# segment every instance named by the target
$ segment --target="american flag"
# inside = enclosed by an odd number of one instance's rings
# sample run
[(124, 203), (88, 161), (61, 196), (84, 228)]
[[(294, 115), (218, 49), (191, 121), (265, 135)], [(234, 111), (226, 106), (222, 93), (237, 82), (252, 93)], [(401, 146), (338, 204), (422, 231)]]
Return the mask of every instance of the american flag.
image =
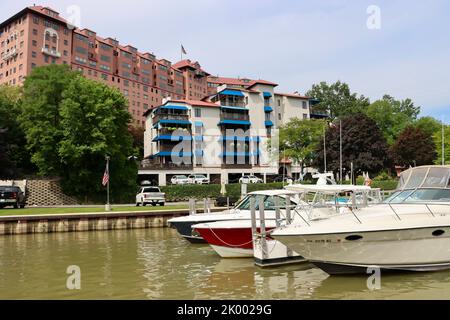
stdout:
[(104, 173), (103, 177), (102, 184), (104, 187), (108, 185), (109, 181), (109, 171), (108, 166), (107, 166)]
[(182, 53), (186, 55), (187, 53), (183, 45), (181, 45), (181, 49)]

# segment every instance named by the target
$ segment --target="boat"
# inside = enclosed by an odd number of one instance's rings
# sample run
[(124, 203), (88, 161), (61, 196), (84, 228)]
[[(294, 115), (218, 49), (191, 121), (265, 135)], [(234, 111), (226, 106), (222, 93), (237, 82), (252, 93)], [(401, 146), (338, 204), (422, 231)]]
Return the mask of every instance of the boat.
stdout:
[(312, 263), (330, 275), (338, 274), (367, 273), (376, 269), (388, 271), (436, 271), (450, 268), (450, 166), (423, 166), (409, 169), (401, 173), (399, 184), (396, 191), (382, 203), (362, 208), (352, 209), (350, 214), (329, 216), (311, 220), (306, 223), (298, 222), (275, 229), (269, 235), (303, 256)]
[[(268, 201), (264, 202), (264, 213), (266, 217), (264, 225), (264, 232), (269, 232), (287, 222), (292, 223), (299, 221), (306, 222), (310, 219), (317, 219), (351, 212), (350, 207), (366, 206), (377, 200), (378, 196), (371, 196), (374, 190), (366, 186), (342, 185), (288, 185), (284, 191), (278, 191), (279, 195), (283, 195), (283, 199), (294, 194), (301, 200), (289, 206), (289, 215), (287, 209), (286, 201), (281, 201), (278, 205), (280, 219), (273, 219), (273, 214), (267, 217), (266, 212), (270, 209), (275, 211), (277, 206), (272, 202)], [(285, 245), (267, 236), (264, 244), (259, 242), (254, 243), (254, 236), (252, 228), (252, 221), (248, 219), (244, 220), (237, 219), (226, 221), (201, 223), (191, 227), (223, 258), (251, 258), (255, 257), (257, 265), (263, 266), (277, 264), (295, 263), (305, 259), (294, 250), (290, 252)], [(261, 233), (261, 220), (257, 219), (255, 223), (257, 234)], [(352, 194), (350, 198), (343, 198), (341, 194)], [(256, 208), (256, 217), (259, 218), (259, 210)], [(262, 245), (268, 247), (263, 249)]]
[[(264, 191), (258, 191), (250, 193), (235, 206), (235, 208), (218, 213), (206, 214), (196, 214), (183, 217), (179, 217), (171, 219), (168, 222), (171, 227), (175, 228), (182, 237), (192, 243), (206, 243), (202, 236), (191, 226), (204, 223), (209, 223), (221, 221), (240, 220), (245, 220), (250, 221), (251, 217), (250, 206), (250, 201), (253, 197), (257, 202), (261, 199), (268, 203), (273, 203), (276, 198), (283, 200), (287, 194), (291, 195), (292, 203), (297, 204), (299, 200), (296, 196), (298, 193), (293, 191), (279, 190), (268, 190)], [(275, 220), (275, 210), (267, 210), (267, 219), (271, 220)]]

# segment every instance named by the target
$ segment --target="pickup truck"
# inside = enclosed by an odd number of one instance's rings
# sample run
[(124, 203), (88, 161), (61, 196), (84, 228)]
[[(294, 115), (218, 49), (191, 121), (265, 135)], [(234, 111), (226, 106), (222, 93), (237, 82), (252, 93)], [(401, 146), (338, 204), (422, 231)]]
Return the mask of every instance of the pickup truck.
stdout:
[(15, 208), (16, 209), (25, 207), (25, 196), (23, 192), (20, 188), (21, 187), (13, 186), (0, 186), (0, 209), (1, 209), (7, 206), (11, 206)]
[(162, 193), (159, 187), (150, 187), (146, 186), (140, 188), (137, 195), (136, 196), (136, 206), (141, 206), (139, 205), (145, 206), (150, 204), (154, 206), (158, 205), (163, 206), (165, 205), (165, 193)]

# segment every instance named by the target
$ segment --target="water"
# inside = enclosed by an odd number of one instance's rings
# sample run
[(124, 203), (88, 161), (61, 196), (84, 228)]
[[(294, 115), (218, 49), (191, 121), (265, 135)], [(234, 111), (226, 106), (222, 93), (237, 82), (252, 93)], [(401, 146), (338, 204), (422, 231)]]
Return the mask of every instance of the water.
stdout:
[[(47, 234), (0, 237), (0, 299), (394, 299), (450, 299), (450, 271), (431, 273), (413, 273), (382, 276), (380, 290), (371, 291), (366, 286), (367, 277), (362, 276), (342, 277), (331, 277), (310, 265), (300, 265), (268, 269), (261, 269), (254, 266), (252, 260), (221, 260), (207, 245), (192, 245), (183, 240), (171, 229), (148, 229), (104, 232)], [(67, 277), (66, 270), (71, 264), (81, 267), (81, 290), (68, 290), (66, 286)]]

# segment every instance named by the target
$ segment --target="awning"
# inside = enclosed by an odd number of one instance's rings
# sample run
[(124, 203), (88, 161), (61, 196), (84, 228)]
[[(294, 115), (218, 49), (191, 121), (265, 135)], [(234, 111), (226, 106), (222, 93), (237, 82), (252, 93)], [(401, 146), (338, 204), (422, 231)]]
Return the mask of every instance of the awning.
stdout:
[(273, 127), (274, 125), (272, 121), (265, 121), (265, 126), (268, 127)]
[(166, 106), (159, 107), (158, 109), (164, 109), (177, 110), (188, 111), (189, 109), (187, 107), (183, 106), (170, 105), (166, 105)]
[(169, 156), (180, 157), (192, 157), (192, 153), (190, 152), (182, 152), (178, 153), (167, 151), (163, 151), (156, 154), (155, 157), (165, 157)]
[(204, 155), (204, 151), (202, 150), (196, 150), (195, 152), (195, 156), (198, 157), (202, 157)]
[(220, 157), (250, 157), (251, 155), (251, 153), (247, 152), (225, 152), (221, 154)]
[(194, 136), (193, 139), (194, 137), (194, 141), (203, 141), (204, 139), (204, 137), (202, 136)]
[(223, 136), (218, 140), (221, 141), (251, 141), (252, 139), (251, 137), (245, 136)]
[(264, 110), (266, 113), (273, 112), (273, 108), (269, 106), (266, 106), (265, 105)]
[(251, 126), (251, 122), (250, 121), (238, 120), (224, 120), (220, 121), (219, 125), (236, 125)]
[(235, 96), (244, 97), (244, 94), (242, 92), (235, 90), (225, 90), (221, 92), (218, 94), (223, 95), (228, 95)]
[(235, 110), (244, 111), (249, 111), (248, 109), (244, 107), (240, 107), (226, 106), (221, 106), (221, 109)]
[(271, 98), (272, 96), (273, 95), (269, 92), (264, 92), (263, 94), (265, 98)]
[(160, 120), (159, 123), (164, 124), (174, 124), (187, 125), (191, 125), (191, 122), (187, 120), (183, 120), (167, 119), (163, 119), (165, 120)]
[(185, 140), (186, 141), (190, 141), (192, 140), (192, 136), (188, 135), (184, 136), (164, 135), (159, 135), (161, 136), (157, 136), (153, 141), (154, 142), (165, 140), (172, 141), (181, 141)]
[(203, 127), (204, 126), (203, 122), (199, 121), (196, 121), (195, 124), (196, 127)]

